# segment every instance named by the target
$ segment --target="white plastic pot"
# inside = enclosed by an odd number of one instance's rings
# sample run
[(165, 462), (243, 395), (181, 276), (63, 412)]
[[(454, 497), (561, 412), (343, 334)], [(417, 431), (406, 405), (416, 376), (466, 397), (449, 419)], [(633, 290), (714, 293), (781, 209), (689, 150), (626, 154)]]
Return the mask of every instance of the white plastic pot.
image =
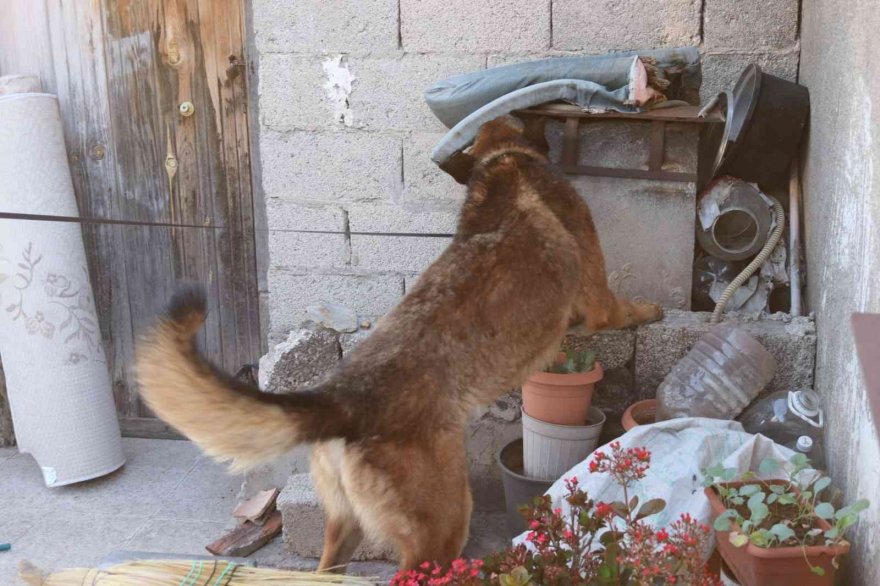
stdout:
[(590, 407), (586, 425), (559, 425), (545, 422), (532, 417), (523, 410), (523, 434), (524, 472), (527, 477), (546, 480), (556, 480), (577, 464), (587, 458), (598, 445), (600, 434), (606, 418), (603, 412), (595, 407)]

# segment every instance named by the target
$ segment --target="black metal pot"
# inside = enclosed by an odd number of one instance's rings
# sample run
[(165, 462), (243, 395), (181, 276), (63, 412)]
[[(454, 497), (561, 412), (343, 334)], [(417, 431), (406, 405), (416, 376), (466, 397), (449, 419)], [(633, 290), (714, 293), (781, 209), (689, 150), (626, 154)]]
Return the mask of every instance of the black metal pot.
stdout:
[(506, 445), (496, 457), (499, 466), (502, 472), (502, 480), (505, 494), (506, 508), (506, 518), (509, 535), (512, 539), (527, 529), (526, 523), (519, 511), (519, 507), (523, 505), (531, 505), (534, 497), (544, 494), (552, 485), (554, 481), (540, 480), (524, 476), (523, 469), (523, 440), (519, 438)]
[(723, 126), (710, 124), (701, 138), (701, 158), (705, 158), (699, 179), (704, 185), (713, 177), (729, 175), (764, 186), (776, 184), (787, 179), (789, 168), (803, 133), (809, 115), (809, 93), (806, 87), (762, 72), (758, 65), (752, 64), (745, 69), (731, 92), (724, 92), (719, 105), (726, 110), (726, 121)]

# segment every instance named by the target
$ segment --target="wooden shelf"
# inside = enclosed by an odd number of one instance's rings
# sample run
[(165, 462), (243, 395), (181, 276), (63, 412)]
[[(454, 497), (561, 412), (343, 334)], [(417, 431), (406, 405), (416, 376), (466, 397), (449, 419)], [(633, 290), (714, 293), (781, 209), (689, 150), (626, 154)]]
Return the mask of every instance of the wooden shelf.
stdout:
[[(709, 113), (704, 117), (699, 116), (700, 106), (681, 106), (662, 108), (636, 113), (629, 113), (610, 111), (599, 113), (584, 112), (579, 106), (562, 103), (549, 103), (518, 111), (517, 114), (528, 116), (541, 116), (564, 120), (563, 146), (559, 166), (563, 172), (571, 174), (636, 179), (687, 182), (697, 182), (697, 174), (667, 171), (663, 169), (665, 144), (666, 123), (691, 123), (695, 124), (718, 123), (723, 121), (722, 116), (717, 111)], [(579, 144), (578, 133), (581, 124), (601, 120), (613, 120), (642, 121), (651, 123), (651, 134), (649, 148), (649, 169), (639, 169), (615, 168), (579, 164)]]

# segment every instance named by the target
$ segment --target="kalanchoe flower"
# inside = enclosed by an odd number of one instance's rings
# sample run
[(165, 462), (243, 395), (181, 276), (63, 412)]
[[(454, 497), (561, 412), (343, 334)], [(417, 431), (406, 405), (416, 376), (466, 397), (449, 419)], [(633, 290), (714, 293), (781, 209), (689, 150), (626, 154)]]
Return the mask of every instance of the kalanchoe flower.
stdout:
[[(529, 528), (525, 542), (488, 557), (485, 561), (456, 559), (448, 567), (425, 561), (420, 567), (421, 572), (400, 572), (392, 581), (392, 586), (462, 586), (514, 584), (518, 586), (585, 586), (596, 583), (601, 568), (610, 563), (617, 564), (617, 582), (601, 581), (619, 586), (658, 586), (663, 585), (720, 586), (719, 578), (708, 571), (703, 560), (703, 553), (709, 537), (709, 528), (685, 514), (666, 528), (655, 529), (646, 519), (637, 520), (636, 511), (631, 511), (625, 503), (594, 502), (580, 487), (576, 478), (567, 478), (565, 484), (568, 493), (563, 500), (569, 507), (553, 507), (550, 497), (544, 496), (522, 510)], [(645, 476), (650, 464), (651, 453), (643, 448), (623, 449), (618, 441), (608, 445), (612, 453), (597, 452), (589, 464), (591, 471), (610, 474), (625, 489)], [(609, 555), (606, 545), (608, 535), (616, 542), (615, 555)], [(599, 533), (605, 534), (600, 544)]]

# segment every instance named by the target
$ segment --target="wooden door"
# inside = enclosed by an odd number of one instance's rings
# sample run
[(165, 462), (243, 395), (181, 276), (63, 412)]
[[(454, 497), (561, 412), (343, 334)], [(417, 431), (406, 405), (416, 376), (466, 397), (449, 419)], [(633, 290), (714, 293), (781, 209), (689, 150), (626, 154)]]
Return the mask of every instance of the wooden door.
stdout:
[(0, 41), (0, 54), (11, 48), (20, 58), (0, 57), (0, 74), (37, 73), (44, 79), (44, 90), (59, 94), (78, 202), (82, 216), (187, 225), (191, 227), (83, 225), (97, 305), (114, 385), (114, 393), (124, 434), (160, 436), (169, 432), (140, 401), (132, 376), (135, 340), (162, 309), (178, 281), (202, 282), (209, 295), (209, 316), (199, 341), (204, 352), (224, 369), (234, 371), (258, 358), (261, 350), (247, 102), (244, 0), (90, 0), (71, 2), (52, 0), (0, 0), (0, 8), (17, 5), (18, 20), (11, 26), (19, 39)]

